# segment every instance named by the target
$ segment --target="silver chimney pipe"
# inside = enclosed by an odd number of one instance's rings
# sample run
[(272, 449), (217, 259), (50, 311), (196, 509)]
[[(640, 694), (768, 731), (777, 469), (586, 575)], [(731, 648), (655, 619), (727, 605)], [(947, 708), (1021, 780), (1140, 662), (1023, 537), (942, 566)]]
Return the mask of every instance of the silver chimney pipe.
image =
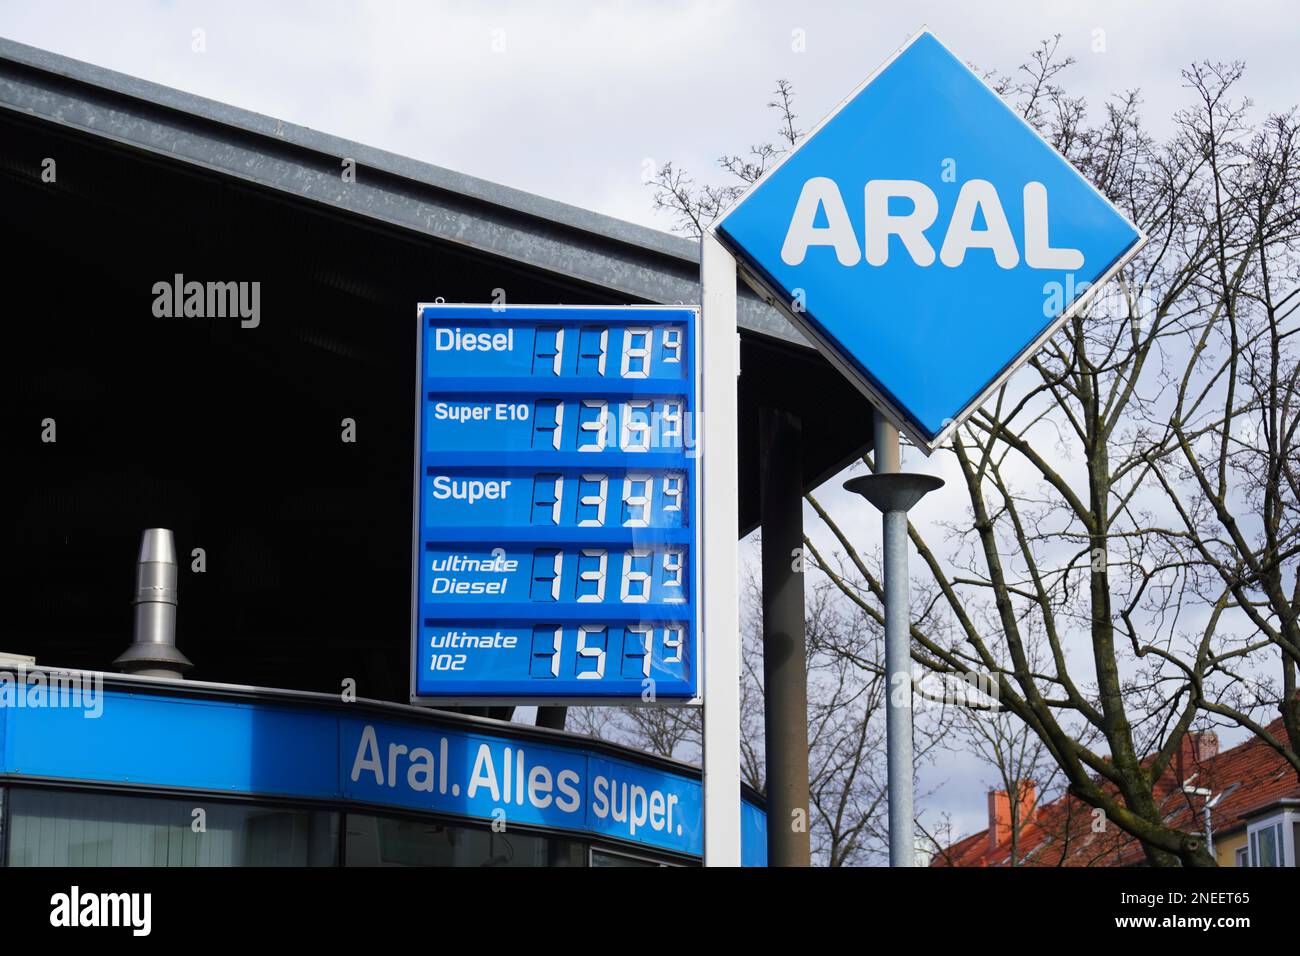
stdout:
[(170, 529), (155, 528), (144, 530), (136, 569), (136, 586), (133, 643), (113, 662), (121, 671), (138, 675), (180, 679), (183, 672), (194, 665), (176, 646), (176, 631), (178, 566), (173, 533)]

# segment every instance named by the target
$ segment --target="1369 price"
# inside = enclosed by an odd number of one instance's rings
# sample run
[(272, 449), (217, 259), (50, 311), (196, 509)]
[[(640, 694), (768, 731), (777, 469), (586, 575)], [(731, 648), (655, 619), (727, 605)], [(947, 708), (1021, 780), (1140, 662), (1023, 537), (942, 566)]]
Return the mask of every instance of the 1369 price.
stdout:
[(687, 599), (686, 576), (686, 549), (681, 547), (643, 548), (634, 547), (619, 551), (596, 547), (586, 547), (573, 551), (543, 548), (534, 551), (531, 578), (531, 600), (543, 602), (574, 601), (578, 603), (616, 602), (623, 604), (658, 603), (685, 603)]

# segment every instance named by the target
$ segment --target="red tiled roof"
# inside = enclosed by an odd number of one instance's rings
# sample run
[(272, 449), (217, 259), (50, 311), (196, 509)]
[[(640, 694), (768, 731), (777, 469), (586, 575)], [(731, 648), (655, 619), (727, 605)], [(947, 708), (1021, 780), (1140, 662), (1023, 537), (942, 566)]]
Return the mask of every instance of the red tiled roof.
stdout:
[[(1169, 824), (1181, 830), (1202, 832), (1204, 824), (1203, 809), (1205, 797), (1183, 793), (1183, 784), (1225, 794), (1212, 811), (1213, 832), (1221, 835), (1244, 826), (1243, 815), (1286, 798), (1300, 798), (1300, 783), (1294, 770), (1276, 751), (1254, 735), (1245, 742), (1199, 762), (1189, 761), (1180, 774), (1175, 760), (1157, 784), (1154, 795)], [(1102, 820), (1093, 807), (1068, 794), (1036, 808), (1029, 822), (1022, 826), (1018, 842), (1019, 865), (1050, 866), (1130, 866), (1146, 862), (1140, 843), (1113, 824)], [(990, 848), (987, 829), (962, 839), (936, 854), (931, 866), (1011, 866), (1012, 844), (1009, 838)], [(1271, 736), (1286, 738), (1280, 717), (1266, 728)]]

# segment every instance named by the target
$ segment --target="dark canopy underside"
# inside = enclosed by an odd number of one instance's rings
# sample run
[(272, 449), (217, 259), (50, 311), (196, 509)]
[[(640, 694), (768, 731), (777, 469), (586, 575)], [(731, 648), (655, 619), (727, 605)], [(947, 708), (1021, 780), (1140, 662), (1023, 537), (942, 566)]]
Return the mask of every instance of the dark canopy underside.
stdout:
[[(183, 562), (198, 547), (205, 553), (206, 573), (181, 572), (179, 642), (202, 679), (330, 691), (351, 676), (366, 697), (406, 699), (415, 311), (418, 300), (489, 301), (500, 287), (511, 302), (589, 304), (654, 301), (627, 294), (627, 283), (602, 285), (279, 190), (16, 110), (0, 94), (0, 194), (7, 230), (5, 282), (6, 495), (1, 543), (9, 554), (2, 652), (35, 654), (45, 664), (105, 669), (130, 641), (133, 562), (141, 528), (173, 527)], [(786, 408), (804, 416), (803, 475), (809, 488), (830, 476), (870, 443), (870, 411), (861, 397), (814, 352), (775, 336), (747, 330), (742, 339), (739, 500), (742, 528), (756, 524), (759, 474), (757, 423), (760, 405)], [(242, 330), (237, 319), (156, 318), (153, 286), (180, 273), (188, 280), (259, 281), (261, 325)], [(690, 275), (690, 263), (660, 255), (662, 272), (675, 283)], [(339, 440), (343, 418), (356, 420), (357, 442)], [(42, 182), (42, 160), (55, 159), (57, 181)], [(57, 442), (41, 441), (44, 419), (54, 419)], [(42, 76), (0, 61), (29, 84)], [(653, 269), (657, 252), (634, 249)]]

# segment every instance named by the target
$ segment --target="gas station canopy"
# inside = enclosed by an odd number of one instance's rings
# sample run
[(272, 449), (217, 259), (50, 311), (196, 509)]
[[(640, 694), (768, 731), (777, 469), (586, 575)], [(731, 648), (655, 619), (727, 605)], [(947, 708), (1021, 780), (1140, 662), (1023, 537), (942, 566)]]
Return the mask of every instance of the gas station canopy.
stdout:
[[(131, 562), (142, 527), (173, 527), (184, 563), (202, 549), (204, 573), (183, 575), (180, 633), (200, 679), (337, 691), (337, 675), (352, 666), (372, 697), (406, 699), (414, 320), (417, 301), (491, 302), (500, 288), (509, 302), (584, 304), (699, 302), (697, 243), (0, 39), (0, 195), (11, 231), (7, 313), (11, 493), (4, 543), (16, 560), (6, 648), (64, 666), (105, 669), (130, 631)], [(802, 484), (812, 489), (869, 447), (872, 418), (867, 401), (767, 304), (743, 287), (739, 299), (740, 348), (738, 497), (743, 531), (758, 523), (759, 408), (782, 408), (802, 418)], [(154, 285), (189, 280), (260, 283), (257, 327), (229, 319), (156, 317)], [(339, 441), (342, 419), (355, 421), (356, 442)], [(57, 442), (40, 441), (46, 418), (57, 427)], [(344, 181), (345, 159), (355, 162), (355, 182)]]

